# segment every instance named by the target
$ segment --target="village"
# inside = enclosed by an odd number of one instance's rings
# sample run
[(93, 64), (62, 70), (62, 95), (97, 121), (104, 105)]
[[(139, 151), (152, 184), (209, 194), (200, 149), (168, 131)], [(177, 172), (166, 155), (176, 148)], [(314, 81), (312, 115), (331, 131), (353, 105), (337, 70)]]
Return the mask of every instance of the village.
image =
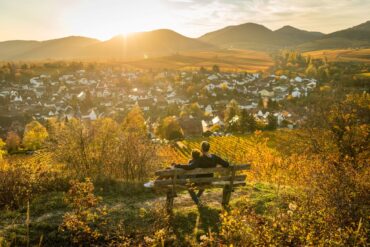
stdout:
[(289, 99), (298, 99), (307, 96), (316, 87), (318, 82), (314, 79), (297, 76), (291, 78), (286, 75), (262, 75), (262, 73), (222, 72), (217, 67), (212, 70), (186, 71), (169, 71), (165, 70), (157, 72), (147, 71), (115, 71), (108, 69), (92, 72), (81, 69), (69, 74), (62, 74), (58, 76), (52, 76), (45, 74), (29, 78), (29, 83), (21, 83), (2, 81), (2, 87), (0, 93), (0, 133), (4, 134), (11, 130), (22, 131), (22, 126), (32, 118), (42, 122), (50, 118), (65, 120), (76, 118), (86, 121), (93, 121), (99, 118), (109, 117), (120, 120), (135, 106), (139, 106), (143, 112), (151, 135), (155, 138), (153, 129), (157, 126), (160, 119), (169, 116), (174, 116), (180, 124), (185, 136), (194, 136), (201, 135), (212, 130), (212, 126), (220, 126), (218, 135), (226, 134), (223, 130), (225, 109), (231, 100), (235, 100), (241, 110), (245, 110), (253, 114), (256, 120), (266, 123), (269, 115), (273, 114), (277, 121), (278, 127), (295, 128), (303, 117), (292, 112), (288, 109), (279, 109), (272, 106)]

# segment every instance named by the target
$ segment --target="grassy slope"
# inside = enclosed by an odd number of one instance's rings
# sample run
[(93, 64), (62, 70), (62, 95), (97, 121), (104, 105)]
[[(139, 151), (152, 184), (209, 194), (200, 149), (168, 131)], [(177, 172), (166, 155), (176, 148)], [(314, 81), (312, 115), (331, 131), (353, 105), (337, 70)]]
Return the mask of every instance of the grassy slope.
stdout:
[[(165, 197), (162, 193), (157, 194), (150, 190), (139, 189), (135, 191), (135, 197), (125, 192), (127, 190), (118, 185), (115, 185), (115, 190), (105, 191), (98, 188), (98, 194), (103, 197), (103, 203), (107, 205), (109, 210), (109, 216), (112, 222), (117, 222), (123, 220), (128, 226), (126, 230), (130, 235), (143, 234), (150, 232), (153, 222), (156, 220), (150, 212), (153, 208), (164, 207), (165, 201)], [(180, 192), (175, 200), (175, 205), (173, 223), (175, 234), (181, 239), (194, 235), (199, 236), (208, 233), (209, 229), (216, 232), (219, 231), (219, 215), (222, 210), (220, 204), (222, 194), (222, 190), (218, 189), (213, 189), (205, 192), (202, 198), (207, 207), (200, 210), (195, 206), (187, 192)], [(30, 230), (30, 237), (31, 243), (39, 243), (41, 236), (43, 243), (47, 246), (58, 243), (58, 227), (62, 220), (62, 216), (68, 209), (63, 200), (63, 192), (53, 192), (34, 199), (30, 206), (31, 221)], [(276, 192), (273, 186), (266, 184), (251, 184), (243, 188), (236, 189), (232, 196), (231, 205), (234, 206), (242, 201), (246, 201), (255, 209), (257, 213), (268, 214), (270, 207), (280, 206)], [(14, 244), (22, 245), (26, 239), (26, 213), (25, 209), (13, 211), (2, 211), (0, 214), (0, 241), (2, 235), (8, 239), (13, 239)]]
[(322, 58), (326, 57), (329, 61), (346, 62), (359, 62), (370, 63), (370, 49), (340, 49), (336, 50), (320, 50), (302, 53), (306, 56), (310, 56), (313, 58)]
[(209, 69), (215, 64), (219, 65), (222, 70), (241, 71), (239, 70), (253, 72), (262, 70), (262, 72), (274, 64), (271, 58), (267, 53), (263, 52), (244, 50), (220, 50), (218, 51), (205, 51), (185, 52), (181, 52), (175, 55), (162, 57), (158, 57), (139, 60), (127, 62), (123, 62), (123, 64), (142, 69), (159, 69), (163, 68), (172, 69), (198, 69), (202, 66)]

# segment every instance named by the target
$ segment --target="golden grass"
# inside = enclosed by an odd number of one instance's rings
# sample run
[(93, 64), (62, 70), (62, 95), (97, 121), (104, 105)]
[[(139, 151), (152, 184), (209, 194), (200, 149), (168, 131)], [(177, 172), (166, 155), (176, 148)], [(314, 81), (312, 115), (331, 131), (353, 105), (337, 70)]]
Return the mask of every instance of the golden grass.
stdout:
[(302, 54), (305, 56), (310, 56), (313, 58), (323, 58), (327, 57), (328, 61), (343, 62), (359, 62), (370, 63), (370, 49), (340, 49), (336, 50), (321, 50), (306, 52)]
[(208, 69), (212, 68), (212, 66), (217, 65), (224, 71), (246, 71), (251, 72), (264, 71), (271, 67), (273, 64), (272, 58), (265, 52), (245, 50), (219, 50), (217, 51), (197, 51), (181, 52), (174, 55), (162, 57), (157, 57), (132, 61), (123, 62), (123, 64), (142, 69), (164, 69), (162, 68), (173, 69), (189, 70), (198, 69), (201, 67)]
[(366, 73), (363, 73), (359, 74), (359, 76), (364, 77), (370, 77), (370, 72)]

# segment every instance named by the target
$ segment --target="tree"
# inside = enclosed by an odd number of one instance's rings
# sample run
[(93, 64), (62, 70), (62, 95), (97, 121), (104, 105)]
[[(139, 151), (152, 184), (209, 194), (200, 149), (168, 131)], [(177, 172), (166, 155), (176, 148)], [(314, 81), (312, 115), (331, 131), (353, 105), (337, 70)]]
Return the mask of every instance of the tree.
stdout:
[(180, 112), (179, 106), (176, 104), (169, 104), (166, 109), (167, 110), (166, 114), (167, 116), (178, 115)]
[(159, 125), (156, 131), (158, 135), (165, 139), (172, 140), (176, 139), (183, 138), (183, 132), (180, 125), (175, 117), (171, 116), (163, 119)]
[[(156, 146), (141, 132), (130, 132), (129, 130), (136, 130), (131, 128), (120, 128), (119, 124), (110, 118), (102, 118), (95, 121), (90, 124), (73, 119), (65, 123), (58, 135), (56, 153), (75, 173), (79, 178), (90, 177), (94, 180), (105, 179), (121, 179), (127, 181), (141, 181), (147, 179), (150, 173), (154, 171), (158, 163), (158, 158), (156, 155)], [(127, 122), (128, 127), (133, 123)]]
[(278, 126), (278, 122), (277, 117), (276, 118), (273, 114), (269, 114), (268, 119), (268, 123), (266, 127), (267, 130), (276, 130), (277, 126)]
[(12, 153), (18, 151), (19, 147), (20, 147), (21, 139), (17, 133), (13, 131), (11, 131), (7, 133), (6, 143), (6, 147), (9, 153)]
[(201, 68), (200, 66), (199, 72), (200, 74), (204, 74), (208, 72), (207, 71), (203, 66)]
[(204, 114), (203, 110), (202, 110), (197, 102), (196, 102), (189, 105), (184, 105), (182, 108), (182, 112), (181, 110), (180, 116), (189, 116), (191, 115), (195, 117), (200, 118), (204, 116)]
[(231, 100), (227, 106), (226, 105), (226, 109), (224, 113), (224, 121), (226, 125), (226, 127), (228, 130), (231, 124), (230, 121), (236, 116), (240, 114), (240, 109), (238, 104), (235, 100)]
[(305, 72), (308, 76), (315, 77), (317, 76), (317, 70), (313, 63), (310, 63), (307, 68)]
[(5, 148), (6, 144), (0, 137), (0, 161), (4, 160), (3, 159), (3, 155), (6, 153)]
[(255, 117), (250, 113), (246, 110), (244, 110), (241, 112), (240, 127), (241, 131), (246, 132), (254, 132), (256, 129), (257, 131), (257, 123)]
[(123, 122), (122, 129), (126, 132), (138, 134), (143, 136), (147, 134), (147, 129), (142, 111), (138, 105), (135, 105), (129, 113), (128, 113)]
[(48, 137), (49, 141), (56, 142), (57, 134), (61, 127), (61, 123), (55, 118), (48, 118), (45, 125), (46, 128), (48, 133)]
[(48, 137), (48, 133), (45, 127), (35, 120), (26, 125), (26, 126), (23, 139), (23, 144), (27, 150), (35, 150), (40, 148), (44, 143), (47, 137)]
[(218, 65), (213, 65), (212, 70), (213, 72), (218, 73), (220, 72), (220, 69)]

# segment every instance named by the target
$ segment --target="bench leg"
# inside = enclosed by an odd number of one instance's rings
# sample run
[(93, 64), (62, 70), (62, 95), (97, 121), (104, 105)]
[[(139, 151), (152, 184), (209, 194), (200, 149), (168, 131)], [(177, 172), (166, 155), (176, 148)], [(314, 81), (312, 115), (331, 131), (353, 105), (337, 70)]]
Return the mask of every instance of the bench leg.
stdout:
[(172, 214), (174, 199), (174, 194), (172, 190), (168, 190), (167, 192), (166, 203), (166, 207), (167, 213)]
[(222, 204), (222, 205), (224, 209), (228, 209), (228, 207), (231, 195), (232, 190), (231, 189), (229, 185), (225, 185), (223, 189)]

